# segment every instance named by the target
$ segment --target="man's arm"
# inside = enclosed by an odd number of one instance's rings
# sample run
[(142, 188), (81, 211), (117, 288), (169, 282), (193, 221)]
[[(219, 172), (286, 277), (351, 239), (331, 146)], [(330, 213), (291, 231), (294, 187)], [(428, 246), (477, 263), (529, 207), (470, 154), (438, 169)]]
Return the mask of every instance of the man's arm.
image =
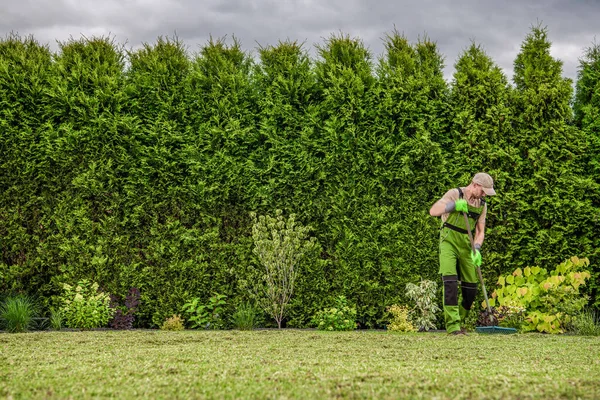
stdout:
[(485, 228), (487, 205), (483, 209), (482, 213), (477, 222), (474, 240), (475, 247), (476, 249), (480, 249), (483, 243), (485, 235)]
[(441, 199), (440, 199), (431, 207), (429, 212), (431, 216), (438, 217), (445, 213), (447, 203), (449, 202), (443, 198)]
[(444, 196), (435, 203), (434, 203), (429, 212), (431, 216), (437, 217), (441, 216), (446, 213), (452, 212), (455, 208), (455, 201), (459, 198), (457, 189), (449, 189)]

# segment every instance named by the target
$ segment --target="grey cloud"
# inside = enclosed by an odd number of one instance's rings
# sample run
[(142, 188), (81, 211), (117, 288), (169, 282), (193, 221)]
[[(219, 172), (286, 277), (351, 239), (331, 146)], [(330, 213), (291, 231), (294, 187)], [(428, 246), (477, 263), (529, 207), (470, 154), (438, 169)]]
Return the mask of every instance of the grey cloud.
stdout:
[(279, 41), (288, 39), (303, 42), (311, 55), (316, 55), (314, 47), (332, 34), (344, 33), (361, 39), (376, 59), (384, 51), (383, 38), (395, 28), (413, 42), (425, 35), (437, 42), (441, 53), (445, 56), (446, 78), (451, 79), (455, 61), (472, 41), (479, 43), (510, 78), (512, 71), (512, 65), (522, 43), (532, 26), (540, 22), (548, 27), (550, 39), (553, 43), (553, 55), (563, 60), (565, 76), (575, 79), (579, 58), (597, 35), (600, 17), (600, 1), (521, 0), (444, 0), (399, 1), (379, 0), (163, 0), (39, 0), (2, 0), (0, 14), (0, 30), (6, 34), (14, 30), (22, 35), (33, 34), (41, 43), (49, 43), (54, 49), (56, 40), (64, 40), (81, 35), (114, 35), (116, 40), (137, 48), (144, 42), (152, 43), (160, 36), (177, 36), (193, 51), (204, 45), (210, 37), (236, 36), (247, 51), (253, 52), (257, 46), (274, 45)]

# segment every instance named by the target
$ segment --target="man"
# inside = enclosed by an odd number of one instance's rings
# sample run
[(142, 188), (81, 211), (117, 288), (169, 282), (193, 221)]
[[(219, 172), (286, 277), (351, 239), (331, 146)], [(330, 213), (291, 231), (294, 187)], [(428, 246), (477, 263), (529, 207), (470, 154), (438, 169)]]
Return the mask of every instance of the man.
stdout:
[[(486, 173), (476, 173), (468, 187), (461, 187), (450, 190), (430, 208), (430, 216), (441, 216), (442, 224), (440, 232), (440, 251), (439, 255), (440, 265), (439, 273), (442, 275), (444, 299), (443, 305), (446, 330), (449, 334), (466, 334), (461, 328), (461, 321), (465, 320), (468, 315), (474, 301), (477, 291), (477, 277), (476, 266), (480, 266), (482, 262), (480, 250), (484, 240), (485, 223), (487, 208), (484, 199), (486, 195), (495, 195), (492, 177)], [(463, 213), (467, 213), (471, 229), (476, 228), (473, 236), (475, 252), (472, 251), (467, 229)], [(462, 303), (458, 303), (458, 292), (459, 280), (462, 294)]]

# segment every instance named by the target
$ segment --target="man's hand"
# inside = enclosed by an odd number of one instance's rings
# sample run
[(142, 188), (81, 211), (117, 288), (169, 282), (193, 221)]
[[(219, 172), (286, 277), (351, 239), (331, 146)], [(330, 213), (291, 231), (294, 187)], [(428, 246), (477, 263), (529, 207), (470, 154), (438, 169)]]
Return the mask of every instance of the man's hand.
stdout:
[(464, 199), (459, 199), (455, 201), (455, 210), (458, 212), (468, 212), (468, 210), (467, 201)]
[(478, 267), (481, 266), (482, 262), (482, 257), (480, 252), (477, 248), (474, 253), (472, 250), (471, 254), (471, 258), (474, 265)]

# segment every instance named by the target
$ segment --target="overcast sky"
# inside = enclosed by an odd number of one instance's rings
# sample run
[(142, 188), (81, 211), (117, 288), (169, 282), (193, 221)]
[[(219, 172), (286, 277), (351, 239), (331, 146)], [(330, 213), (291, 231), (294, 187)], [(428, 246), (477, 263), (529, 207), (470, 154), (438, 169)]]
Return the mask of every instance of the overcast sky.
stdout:
[(154, 43), (158, 36), (172, 36), (176, 33), (192, 53), (205, 45), (211, 35), (215, 38), (237, 36), (244, 49), (255, 54), (257, 46), (275, 45), (281, 40), (290, 39), (305, 43), (305, 49), (315, 56), (314, 46), (334, 34), (344, 33), (361, 39), (376, 59), (384, 52), (382, 38), (396, 29), (413, 42), (425, 34), (437, 43), (441, 52), (445, 57), (445, 75), (449, 80), (454, 70), (454, 64), (461, 53), (473, 41), (481, 45), (511, 79), (513, 63), (521, 44), (531, 27), (539, 23), (547, 27), (552, 45), (552, 55), (564, 61), (564, 76), (576, 79), (578, 59), (595, 40), (600, 40), (600, 0), (425, 0), (415, 1), (393, 0), (109, 0), (0, 0), (0, 30), (4, 37), (12, 32), (23, 36), (32, 34), (37, 40), (55, 50), (57, 41), (65, 41), (72, 37), (110, 35), (116, 41), (137, 49), (143, 43)]

